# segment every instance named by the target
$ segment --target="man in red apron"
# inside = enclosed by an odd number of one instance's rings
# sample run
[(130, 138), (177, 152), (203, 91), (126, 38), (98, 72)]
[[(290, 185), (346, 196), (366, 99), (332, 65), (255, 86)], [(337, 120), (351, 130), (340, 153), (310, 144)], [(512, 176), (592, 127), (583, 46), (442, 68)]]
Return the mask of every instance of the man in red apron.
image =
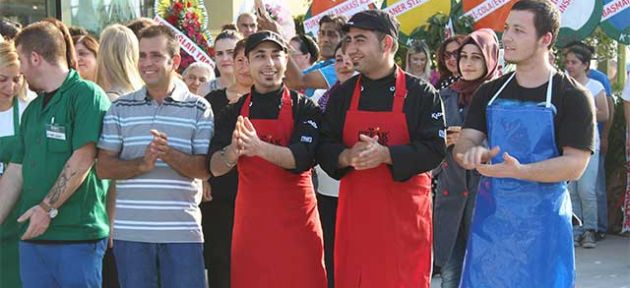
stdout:
[[(556, 37), (560, 26), (560, 13), (551, 1), (522, 0), (515, 3), (506, 21), (502, 41), (505, 48), (505, 60), (516, 65), (516, 71), (481, 86), (474, 96), (460, 138), (453, 151), (461, 166), (467, 169), (476, 169), (482, 174), (465, 258), (460, 287), (543, 287), (566, 288), (575, 286), (575, 269), (571, 217), (571, 205), (565, 181), (578, 179), (584, 170), (594, 146), (595, 117), (593, 100), (586, 90), (572, 78), (555, 70), (548, 62), (548, 55)], [(490, 150), (481, 145), (486, 138)]]
[(319, 108), (311, 101), (298, 93), (289, 90), (282, 84), (287, 62), (287, 46), (280, 36), (274, 32), (264, 31), (250, 35), (246, 41), (245, 50), (254, 84), (249, 95), (243, 96), (238, 102), (224, 110), (217, 118), (216, 132), (210, 147), (212, 157), (210, 163), (212, 175), (218, 177), (237, 167), (239, 181), (236, 201), (232, 245), (231, 288), (282, 288), (286, 287), (325, 288), (326, 277), (323, 261), (322, 233), (310, 171), (314, 163), (314, 155), (318, 140), (320, 116)]
[(371, 287), (429, 287), (430, 281), (432, 239), (430, 177), (427, 173), (441, 162), (445, 154), (444, 126), (442, 106), (438, 94), (429, 84), (402, 71), (394, 62), (398, 38), (398, 21), (383, 11), (371, 10), (355, 14), (344, 28), (347, 32), (347, 51), (359, 75), (348, 80), (331, 94), (322, 125), (321, 143), (318, 152), (318, 159), (323, 169), (332, 177), (341, 180), (335, 246), (335, 287), (340, 288)]

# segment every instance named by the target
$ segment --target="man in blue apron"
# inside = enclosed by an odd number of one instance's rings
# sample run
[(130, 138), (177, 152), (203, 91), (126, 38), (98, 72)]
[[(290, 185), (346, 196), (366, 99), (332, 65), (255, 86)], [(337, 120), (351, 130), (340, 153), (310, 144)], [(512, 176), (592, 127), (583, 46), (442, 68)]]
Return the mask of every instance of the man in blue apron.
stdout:
[[(560, 16), (555, 4), (542, 0), (521, 0), (514, 4), (506, 22), (502, 40), (505, 48), (505, 60), (516, 65), (516, 71), (481, 86), (473, 98), (469, 114), (454, 152), (457, 160), (465, 169), (476, 169), (483, 175), (478, 192), (460, 287), (572, 287), (576, 284), (571, 219), (571, 205), (565, 181), (578, 179), (584, 170), (594, 146), (593, 135), (595, 127), (594, 104), (585, 89), (569, 76), (555, 70), (546, 60), (559, 30)], [(482, 148), (481, 143), (487, 137), (490, 149)]]

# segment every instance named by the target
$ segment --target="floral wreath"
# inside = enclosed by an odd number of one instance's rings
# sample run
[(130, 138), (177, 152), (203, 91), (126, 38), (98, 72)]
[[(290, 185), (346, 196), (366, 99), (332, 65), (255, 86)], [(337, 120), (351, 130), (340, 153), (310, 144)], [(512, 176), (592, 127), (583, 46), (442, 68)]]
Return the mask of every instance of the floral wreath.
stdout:
[[(162, 18), (169, 24), (187, 37), (210, 57), (214, 57), (214, 50), (212, 47), (212, 37), (209, 31), (207, 30), (208, 16), (203, 0), (157, 0), (154, 5), (155, 16), (156, 15)], [(182, 58), (179, 68), (179, 72), (183, 71), (191, 64), (197, 61), (194, 55), (190, 55), (184, 48), (181, 52)]]

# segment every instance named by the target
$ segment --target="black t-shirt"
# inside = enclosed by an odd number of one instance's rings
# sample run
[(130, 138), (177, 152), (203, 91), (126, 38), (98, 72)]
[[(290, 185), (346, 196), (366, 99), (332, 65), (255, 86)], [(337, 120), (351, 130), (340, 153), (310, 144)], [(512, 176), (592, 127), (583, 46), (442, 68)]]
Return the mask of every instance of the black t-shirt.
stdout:
[[(321, 112), (314, 102), (302, 95), (294, 91), (291, 91), (292, 106), (294, 121), (294, 131), (287, 147), (290, 149), (295, 159), (296, 168), (289, 170), (295, 173), (300, 173), (313, 167), (315, 163), (314, 158), (316, 148), (319, 142), (319, 133), (318, 129), (321, 119)], [(230, 144), (232, 135), (236, 124), (237, 118), (240, 114), (241, 108), (247, 96), (242, 96), (237, 103), (226, 106), (224, 110), (220, 112), (215, 122), (215, 134), (211, 142), (209, 156), (215, 152)], [(249, 119), (277, 119), (283, 90), (281, 89), (264, 94), (256, 92), (252, 90), (250, 112)], [(216, 98), (210, 93), (209, 97)], [(222, 96), (225, 98), (225, 91)]]
[[(551, 100), (557, 111), (554, 121), (556, 144), (562, 154), (562, 147), (566, 146), (582, 150), (594, 151), (595, 108), (593, 98), (587, 90), (571, 77), (558, 71), (553, 77), (552, 96)], [(487, 134), (486, 115), (487, 104), (500, 88), (513, 73), (509, 73), (495, 80), (483, 84), (475, 93), (463, 128), (471, 128)], [(519, 85), (515, 77), (505, 88), (498, 98), (534, 102), (545, 102), (548, 83), (535, 88), (526, 88)]]
[[(410, 138), (410, 143), (402, 145), (395, 145), (389, 147), (393, 165), (390, 166), (393, 179), (397, 181), (404, 181), (419, 173), (429, 171), (439, 165), (445, 155), (445, 140), (439, 135), (443, 133), (444, 125), (442, 103), (436, 90), (428, 83), (406, 73), (405, 74), (408, 93), (403, 106)], [(342, 84), (331, 93), (322, 122), (320, 145), (318, 149), (317, 158), (322, 168), (335, 179), (339, 179), (353, 168), (338, 169), (338, 156), (346, 147), (342, 139), (346, 113), (349, 107), (358, 76), (355, 76)], [(375, 81), (362, 76), (362, 84), (363, 88), (359, 102), (359, 110), (367, 111), (386, 112), (392, 111), (395, 87), (395, 72), (384, 78)]]

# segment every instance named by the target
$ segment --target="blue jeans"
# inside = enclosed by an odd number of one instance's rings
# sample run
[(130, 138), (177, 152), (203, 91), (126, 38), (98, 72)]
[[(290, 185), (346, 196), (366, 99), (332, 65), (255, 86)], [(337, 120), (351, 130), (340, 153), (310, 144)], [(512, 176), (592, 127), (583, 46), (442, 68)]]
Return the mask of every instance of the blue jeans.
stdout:
[(19, 245), (20, 269), (21, 278), (23, 287), (27, 288), (31, 287), (36, 288), (44, 287), (51, 288), (66, 288), (101, 287), (102, 277), (101, 273), (102, 267), (102, 261), (107, 243), (107, 239), (103, 239), (96, 242), (87, 243), (53, 244), (42, 244), (38, 243), (21, 241)]
[(468, 235), (464, 235), (460, 232), (457, 238), (451, 255), (448, 261), (444, 265), (441, 269), (441, 288), (457, 288), (460, 282), (464, 259), (466, 248), (467, 239)]
[(118, 272), (119, 281), (122, 288), (158, 288), (172, 288), (176, 287), (189, 288), (205, 288), (205, 278), (203, 252), (203, 243), (149, 243), (115, 240), (113, 248)]
[(440, 271), (441, 275), (441, 288), (455, 288), (459, 287), (467, 244), (470, 232), (470, 221), (472, 221), (472, 216), (474, 211), (475, 203), (472, 198), (467, 200), (460, 224), (460, 228), (456, 237), (454, 245), (451, 254), (446, 263), (442, 266)]
[(608, 223), (607, 202), (606, 179), (605, 162), (606, 154), (600, 154), (599, 161), (599, 166), (597, 178), (596, 190), (598, 217), (597, 232), (607, 232), (608, 228)]
[(596, 190), (597, 177), (599, 165), (599, 155), (596, 151), (590, 158), (584, 174), (576, 181), (571, 181), (568, 187), (570, 194), (573, 211), (582, 221), (583, 223), (582, 227), (574, 226), (574, 235), (579, 235), (588, 230), (597, 231), (598, 216)]

